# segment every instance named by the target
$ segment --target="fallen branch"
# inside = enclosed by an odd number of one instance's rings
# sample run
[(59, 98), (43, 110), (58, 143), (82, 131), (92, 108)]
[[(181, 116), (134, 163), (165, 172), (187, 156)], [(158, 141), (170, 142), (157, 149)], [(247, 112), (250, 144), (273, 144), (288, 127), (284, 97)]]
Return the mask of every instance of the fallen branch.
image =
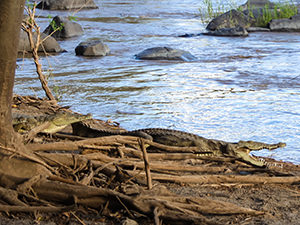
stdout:
[(89, 139), (72, 142), (72, 141), (41, 144), (30, 144), (26, 145), (27, 147), (33, 151), (74, 151), (78, 150), (84, 146), (87, 145), (104, 145), (119, 146), (123, 144), (133, 144), (137, 145), (137, 143), (138, 137), (114, 135), (116, 136), (111, 136), (92, 138)]
[(4, 205), (0, 205), (0, 211), (5, 212), (64, 212), (74, 210), (76, 209), (76, 206), (63, 207), (45, 206), (27, 206), (29, 205), (23, 206), (16, 206)]
[[(210, 184), (220, 184), (224, 183), (253, 184), (292, 184), (300, 182), (300, 176), (284, 177), (269, 177), (265, 176), (241, 175), (192, 175), (180, 176), (160, 174), (156, 173), (152, 173), (152, 179), (154, 180), (166, 182), (183, 183), (187, 183)], [(129, 175), (135, 176), (135, 172), (128, 171)], [(139, 177), (140, 176), (144, 176), (144, 173), (140, 173)]]

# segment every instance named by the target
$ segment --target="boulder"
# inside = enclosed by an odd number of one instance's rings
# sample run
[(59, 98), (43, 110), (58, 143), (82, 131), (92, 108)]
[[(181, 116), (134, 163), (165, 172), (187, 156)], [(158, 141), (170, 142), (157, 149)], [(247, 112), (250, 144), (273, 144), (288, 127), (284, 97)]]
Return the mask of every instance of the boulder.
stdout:
[(217, 36), (238, 36), (243, 37), (248, 36), (248, 34), (247, 30), (243, 27), (238, 27), (236, 28), (223, 28), (212, 31), (208, 31), (207, 33), (202, 33), (206, 35)]
[(190, 53), (186, 51), (167, 47), (153, 47), (155, 48), (150, 48), (143, 51), (136, 55), (135, 54), (136, 59), (155, 60), (173, 60), (190, 61), (194, 61), (198, 59)]
[[(83, 30), (80, 24), (71, 21), (67, 18), (66, 18), (58, 16), (54, 17), (50, 24), (50, 25), (42, 32), (48, 35), (52, 34), (51, 36), (58, 39), (61, 38), (70, 38), (76, 36), (82, 35), (83, 34)], [(56, 30), (54, 33), (52, 32), (55, 30)], [(59, 28), (61, 29), (56, 29)]]
[(41, 9), (54, 10), (61, 10), (80, 9), (95, 9), (99, 7), (93, 2), (95, 1), (91, 0), (42, 0), (37, 6), (37, 8)]
[(271, 31), (275, 31), (290, 32), (299, 32), (300, 30), (300, 14), (295, 15), (287, 19), (274, 19), (269, 22), (268, 26)]
[[(41, 40), (45, 39), (39, 47), (38, 51), (40, 52), (44, 52), (44, 48), (46, 52), (53, 53), (57, 53), (64, 52), (65, 50), (61, 48), (57, 41), (54, 38), (43, 33), (41, 33)], [(30, 45), (27, 33), (21, 29), (19, 43), (18, 48), (18, 52), (30, 52), (32, 51)], [(34, 32), (33, 37), (34, 41), (36, 42), (37, 35)], [(47, 39), (44, 38), (48, 37), (47, 38)]]
[(250, 27), (252, 20), (250, 17), (241, 12), (234, 9), (233, 9), (219, 16), (218, 16), (210, 21), (206, 28), (207, 30), (211, 30), (212, 31), (224, 28), (232, 28), (241, 27), (246, 28)]
[(75, 51), (76, 55), (89, 56), (104, 56), (109, 54), (110, 52), (110, 50), (108, 46), (101, 41), (97, 40), (93, 41), (81, 42), (75, 49)]
[(244, 4), (239, 7), (243, 10), (250, 10), (258, 8), (263, 8), (267, 7), (271, 9), (273, 9), (275, 7), (275, 3), (271, 2), (268, 0), (249, 0)]

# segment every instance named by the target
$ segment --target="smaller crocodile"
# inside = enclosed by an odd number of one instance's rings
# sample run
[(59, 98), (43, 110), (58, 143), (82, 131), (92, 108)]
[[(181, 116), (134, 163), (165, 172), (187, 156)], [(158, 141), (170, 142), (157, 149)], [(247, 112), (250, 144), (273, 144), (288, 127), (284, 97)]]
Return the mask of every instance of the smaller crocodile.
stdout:
[(50, 123), (40, 132), (48, 133), (52, 134), (59, 131), (63, 129), (67, 126), (73, 123), (81, 121), (88, 119), (89, 119), (93, 116), (90, 114), (84, 115), (67, 112), (58, 112), (53, 114), (47, 115), (38, 115), (34, 116), (34, 115), (20, 113), (18, 112), (19, 113), (14, 113), (12, 114), (13, 120), (13, 124), (14, 130), (20, 133), (24, 133), (28, 132), (36, 127), (40, 126), (46, 123)]
[(98, 130), (88, 127), (84, 122), (72, 123), (73, 133), (76, 135), (88, 137), (96, 137), (114, 135), (125, 135), (141, 137), (161, 144), (173, 146), (184, 147), (196, 147), (199, 149), (194, 153), (200, 156), (217, 156), (221, 157), (228, 156), (245, 162), (260, 167), (265, 166), (265, 162), (258, 160), (250, 155), (250, 152), (259, 150), (264, 149), (272, 150), (281, 147), (285, 147), (286, 144), (280, 142), (276, 144), (267, 144), (262, 142), (248, 141), (240, 141), (235, 143), (227, 142), (219, 140), (205, 138), (198, 135), (186, 132), (176, 130), (157, 128), (152, 128), (135, 130), (131, 131), (109, 130)]

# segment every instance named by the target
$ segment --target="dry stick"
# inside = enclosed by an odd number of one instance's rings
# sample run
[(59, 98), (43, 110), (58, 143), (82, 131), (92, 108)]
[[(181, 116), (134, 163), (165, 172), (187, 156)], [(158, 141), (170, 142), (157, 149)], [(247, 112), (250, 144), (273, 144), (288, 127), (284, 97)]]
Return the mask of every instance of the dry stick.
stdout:
[[(166, 175), (154, 173), (152, 173), (152, 179), (160, 181), (166, 181), (178, 183), (190, 183), (209, 184), (232, 183), (236, 183), (241, 184), (239, 183), (248, 184), (291, 184), (300, 182), (300, 176), (280, 177), (255, 176), (251, 175), (245, 175), (247, 176), (241, 175), (192, 175), (182, 176)], [(130, 175), (134, 175), (134, 172), (133, 174), (129, 172)]]
[(135, 218), (134, 217), (133, 215), (123, 202), (121, 200), (119, 197), (120, 196), (115, 195), (117, 196), (115, 196), (119, 202), (124, 208), (130, 216), (131, 218)]
[(0, 211), (7, 212), (37, 212), (35, 211), (44, 212), (62, 212), (66, 211), (73, 210), (77, 207), (73, 206), (69, 207), (63, 207), (45, 206), (16, 206), (0, 205)]
[(94, 174), (95, 174), (93, 170), (91, 161), (89, 161), (89, 174), (86, 176), (85, 174), (84, 178), (83, 178), (78, 182), (84, 185), (88, 185), (91, 181), (94, 176)]
[(112, 145), (119, 146), (123, 144), (137, 144), (137, 137), (129, 136), (113, 135), (115, 136), (111, 136), (92, 138), (78, 141), (74, 142), (70, 141), (65, 142), (61, 142), (42, 144), (28, 144), (27, 146), (33, 151), (75, 151), (85, 146), (86, 145), (91, 145), (95, 144), (100, 145)]
[(147, 178), (147, 185), (149, 190), (153, 189), (152, 188), (152, 181), (150, 169), (149, 161), (145, 146), (143, 139), (139, 138), (138, 141), (141, 151), (142, 149), (144, 162), (146, 176)]
[[(225, 166), (215, 167), (208, 167), (207, 165), (199, 166), (182, 165), (182, 163), (173, 162), (169, 163), (163, 162), (158, 163), (152, 162), (151, 165), (151, 170), (173, 171), (182, 172), (202, 172), (217, 173), (224, 172), (224, 171), (229, 168)], [(144, 163), (131, 160), (127, 158), (127, 160), (125, 161), (119, 161), (118, 164), (120, 166), (129, 166), (133, 165), (140, 169), (144, 167)], [(149, 152), (148, 155), (150, 155)]]
[[(28, 14), (30, 18), (30, 22), (28, 21), (23, 22), (23, 28), (27, 33), (32, 51), (34, 62), (36, 66), (36, 70), (38, 74), (42, 87), (43, 88), (45, 92), (47, 97), (51, 100), (56, 101), (56, 100), (48, 86), (48, 83), (44, 76), (41, 68), (41, 64), (39, 62), (38, 50), (41, 42), (40, 39), (40, 27), (36, 24), (35, 19), (35, 11), (36, 7), (34, 6), (32, 9), (28, 8), (26, 8)], [(34, 43), (33, 36), (33, 30), (35, 30), (37, 35), (37, 38), (36, 43)]]
[(86, 225), (83, 220), (80, 219), (74, 212), (70, 212), (72, 216), (73, 215), (82, 225)]

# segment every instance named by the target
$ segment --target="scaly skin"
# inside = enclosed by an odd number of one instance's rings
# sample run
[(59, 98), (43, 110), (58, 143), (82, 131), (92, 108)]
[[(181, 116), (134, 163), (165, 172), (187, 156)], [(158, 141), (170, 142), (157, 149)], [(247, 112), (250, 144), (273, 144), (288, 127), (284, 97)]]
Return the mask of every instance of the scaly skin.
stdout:
[(173, 146), (186, 147), (198, 147), (199, 151), (195, 152), (198, 156), (230, 156), (243, 161), (250, 164), (261, 167), (265, 165), (263, 161), (257, 160), (250, 155), (249, 156), (249, 152), (263, 149), (267, 149), (272, 150), (281, 147), (285, 147), (286, 143), (268, 144), (260, 142), (250, 141), (240, 141), (236, 143), (232, 143), (218, 140), (211, 139), (207, 139), (203, 137), (190, 133), (176, 130), (157, 128), (142, 129), (138, 130), (129, 131), (107, 130), (98, 130), (90, 128), (84, 125), (85, 124), (81, 122), (72, 124), (73, 129), (73, 133), (82, 136), (94, 137), (114, 135), (125, 135), (136, 136), (148, 139), (161, 144)]
[(68, 112), (60, 112), (55, 114), (47, 115), (42, 115), (36, 116), (25, 114), (13, 114), (13, 124), (15, 131), (19, 132), (20, 133), (24, 133), (29, 131), (38, 126), (43, 125), (41, 124), (46, 123), (50, 122), (49, 126), (45, 129), (40, 132), (42, 132), (51, 134), (59, 131), (63, 129), (70, 124), (88, 119), (89, 119), (93, 116), (91, 114), (83, 115), (70, 113)]

